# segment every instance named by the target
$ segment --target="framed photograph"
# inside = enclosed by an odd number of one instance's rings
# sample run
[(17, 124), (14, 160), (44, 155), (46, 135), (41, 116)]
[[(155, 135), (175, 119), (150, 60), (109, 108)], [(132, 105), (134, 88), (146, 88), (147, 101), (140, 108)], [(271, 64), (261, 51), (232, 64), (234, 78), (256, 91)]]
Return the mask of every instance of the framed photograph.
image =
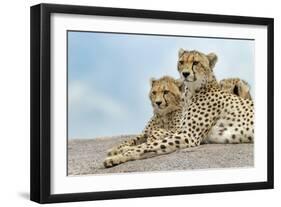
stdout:
[(232, 16), (114, 8), (45, 4), (31, 6), (31, 200), (41, 203), (63, 202), (201, 193), (266, 189), (273, 189), (273, 109), (274, 86), (273, 81), (273, 18)]

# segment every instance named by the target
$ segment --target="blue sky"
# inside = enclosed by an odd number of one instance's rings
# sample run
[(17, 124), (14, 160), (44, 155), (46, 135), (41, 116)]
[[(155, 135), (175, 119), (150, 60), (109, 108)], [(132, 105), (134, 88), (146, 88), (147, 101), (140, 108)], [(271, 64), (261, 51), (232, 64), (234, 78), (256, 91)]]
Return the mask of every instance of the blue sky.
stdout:
[(249, 82), (252, 94), (254, 93), (254, 40), (239, 40), (207, 38), (140, 35), (85, 32), (68, 32), (68, 132), (69, 138), (90, 138), (119, 135), (134, 134), (141, 132), (145, 125), (152, 115), (152, 109), (148, 95), (150, 86), (149, 81), (151, 77), (158, 78), (164, 75), (170, 75), (178, 79), (179, 75), (176, 68), (178, 49), (183, 48), (190, 50), (198, 50), (207, 54), (213, 52), (217, 54), (218, 58), (218, 62), (214, 70), (217, 78), (239, 77)]

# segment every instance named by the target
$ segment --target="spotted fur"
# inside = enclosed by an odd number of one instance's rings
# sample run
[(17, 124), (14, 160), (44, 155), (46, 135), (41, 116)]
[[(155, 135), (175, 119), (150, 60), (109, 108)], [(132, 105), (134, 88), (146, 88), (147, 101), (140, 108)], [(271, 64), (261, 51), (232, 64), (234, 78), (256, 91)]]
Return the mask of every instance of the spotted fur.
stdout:
[(154, 111), (154, 115), (153, 116), (141, 134), (136, 137), (132, 139), (127, 140), (117, 146), (114, 147), (108, 151), (108, 156), (112, 156), (124, 152), (131, 146), (135, 146), (146, 142), (148, 143), (153, 141), (159, 137), (159, 136), (172, 134), (176, 132), (177, 128), (176, 128), (179, 124), (182, 111), (181, 102), (181, 94), (180, 90), (181, 84), (176, 80), (168, 76), (164, 76), (158, 80), (154, 79), (151, 79), (151, 88), (149, 93), (149, 97)]
[(104, 163), (105, 167), (109, 167), (123, 163), (132, 160), (141, 159), (173, 152), (178, 149), (190, 147), (194, 147), (200, 145), (202, 141), (208, 140), (208, 142), (223, 143), (244, 143), (253, 142), (254, 138), (254, 106), (252, 100), (247, 100), (221, 89), (214, 75), (213, 70), (217, 60), (217, 56), (213, 53), (206, 55), (197, 51), (188, 51), (180, 49), (179, 53), (178, 64), (178, 68), (183, 84), (184, 91), (182, 96), (184, 105), (181, 110), (179, 109), (178, 114), (181, 119), (173, 124), (177, 124), (173, 129), (159, 135), (150, 141), (143, 142), (139, 145), (127, 146), (125, 151), (116, 154), (116, 155), (107, 157)]

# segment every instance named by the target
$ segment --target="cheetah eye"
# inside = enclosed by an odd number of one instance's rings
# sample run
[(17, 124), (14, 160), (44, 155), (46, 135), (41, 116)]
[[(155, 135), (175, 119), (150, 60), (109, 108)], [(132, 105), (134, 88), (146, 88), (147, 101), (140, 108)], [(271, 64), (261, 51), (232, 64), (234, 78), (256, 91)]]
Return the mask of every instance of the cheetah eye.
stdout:
[(155, 95), (156, 95), (156, 91), (152, 91), (152, 94)]
[(194, 61), (193, 64), (194, 65), (198, 65), (200, 63), (198, 61)]
[(185, 62), (181, 60), (182, 61), (179, 61), (180, 66), (181, 65)]
[(165, 95), (169, 93), (169, 91), (168, 90), (164, 90), (164, 93)]

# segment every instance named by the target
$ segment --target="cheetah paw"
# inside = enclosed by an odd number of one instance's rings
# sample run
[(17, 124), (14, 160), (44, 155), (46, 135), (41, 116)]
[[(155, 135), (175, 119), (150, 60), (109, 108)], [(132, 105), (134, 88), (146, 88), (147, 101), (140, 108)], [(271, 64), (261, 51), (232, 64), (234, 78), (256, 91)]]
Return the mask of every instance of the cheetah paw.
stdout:
[(124, 162), (125, 162), (122, 158), (122, 156), (117, 156), (119, 155), (115, 156), (109, 157), (104, 160), (103, 164), (105, 168), (109, 168), (120, 164)]

